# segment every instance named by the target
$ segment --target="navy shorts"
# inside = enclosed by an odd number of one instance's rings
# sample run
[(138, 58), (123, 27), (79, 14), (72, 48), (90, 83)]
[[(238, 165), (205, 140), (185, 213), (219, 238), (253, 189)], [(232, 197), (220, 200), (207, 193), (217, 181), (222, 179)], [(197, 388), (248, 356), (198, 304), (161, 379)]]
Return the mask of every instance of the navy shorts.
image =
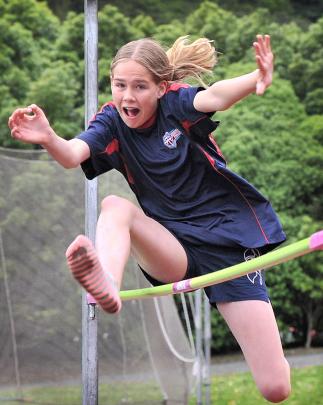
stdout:
[[(188, 268), (184, 279), (187, 279), (206, 274), (246, 261), (272, 250), (275, 246), (270, 245), (259, 248), (231, 247), (220, 247), (206, 244), (197, 246), (181, 242), (187, 254), (188, 260)], [(250, 274), (205, 288), (205, 291), (209, 299), (211, 305), (215, 306), (215, 303), (251, 300), (259, 300), (269, 302), (269, 298), (267, 288), (265, 282), (265, 272), (260, 270)], [(165, 284), (155, 279), (148, 274), (141, 268), (145, 276), (154, 287)]]

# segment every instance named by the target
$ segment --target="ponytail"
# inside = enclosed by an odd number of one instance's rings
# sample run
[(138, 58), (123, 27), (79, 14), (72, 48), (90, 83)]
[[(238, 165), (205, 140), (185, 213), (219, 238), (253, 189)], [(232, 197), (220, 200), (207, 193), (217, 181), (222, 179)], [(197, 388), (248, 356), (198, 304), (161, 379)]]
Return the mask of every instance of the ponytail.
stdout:
[(166, 53), (170, 64), (173, 69), (171, 81), (180, 81), (188, 77), (194, 77), (203, 84), (202, 75), (207, 73), (211, 73), (217, 62), (217, 56), (215, 48), (212, 46), (212, 42), (206, 38), (200, 38), (191, 43), (189, 41), (187, 36), (182, 36), (177, 39), (172, 46)]

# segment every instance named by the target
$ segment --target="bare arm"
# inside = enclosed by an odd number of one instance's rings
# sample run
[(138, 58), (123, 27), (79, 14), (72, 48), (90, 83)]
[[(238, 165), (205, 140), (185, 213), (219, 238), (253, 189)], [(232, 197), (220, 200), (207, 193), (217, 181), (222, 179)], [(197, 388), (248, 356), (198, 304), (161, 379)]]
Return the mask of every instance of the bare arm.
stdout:
[(20, 108), (14, 111), (8, 122), (12, 137), (23, 142), (35, 144), (41, 144), (55, 160), (65, 168), (72, 168), (76, 167), (90, 156), (90, 151), (88, 145), (83, 141), (78, 139), (66, 140), (58, 136), (51, 127), (43, 111), (37, 106), (34, 104), (26, 108)]
[(215, 83), (207, 89), (197, 93), (194, 99), (194, 106), (198, 111), (205, 112), (222, 111), (227, 109), (237, 102), (250, 94), (255, 92), (258, 95), (262, 95), (272, 82), (273, 66), (273, 56), (270, 44), (270, 38), (268, 35), (264, 36), (258, 35), (257, 40), (253, 45), (255, 50), (255, 56), (258, 67), (256, 70), (248, 74), (231, 79), (223, 80)]

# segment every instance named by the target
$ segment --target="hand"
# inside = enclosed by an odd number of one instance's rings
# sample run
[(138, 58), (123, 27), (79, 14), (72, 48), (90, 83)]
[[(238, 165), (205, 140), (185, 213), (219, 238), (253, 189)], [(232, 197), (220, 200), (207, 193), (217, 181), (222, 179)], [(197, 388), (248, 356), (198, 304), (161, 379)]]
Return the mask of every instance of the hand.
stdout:
[(265, 92), (266, 88), (270, 86), (272, 82), (272, 78), (273, 74), (274, 64), (273, 65), (274, 58), (273, 54), (271, 50), (270, 39), (270, 35), (261, 36), (263, 35), (257, 35), (257, 42), (254, 42), (253, 45), (256, 55), (256, 60), (259, 70), (259, 76), (256, 85), (256, 94), (261, 95)]
[(33, 104), (25, 108), (20, 108), (14, 111), (10, 117), (8, 123), (8, 125), (11, 130), (11, 134), (14, 139), (20, 140), (27, 143), (38, 144), (44, 145), (44, 144), (48, 143), (53, 132), (45, 115), (43, 111), (37, 106), (37, 105)]

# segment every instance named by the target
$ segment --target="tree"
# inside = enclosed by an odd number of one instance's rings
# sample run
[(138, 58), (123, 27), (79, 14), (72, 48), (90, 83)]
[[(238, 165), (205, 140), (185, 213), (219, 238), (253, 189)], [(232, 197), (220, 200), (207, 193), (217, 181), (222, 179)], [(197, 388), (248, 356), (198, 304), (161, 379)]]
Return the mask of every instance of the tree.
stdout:
[(304, 103), (307, 111), (310, 114), (319, 114), (323, 113), (323, 106), (320, 98), (322, 86), (323, 60), (323, 53), (320, 45), (323, 39), (323, 16), (315, 23), (311, 25), (306, 33), (301, 37), (299, 49), (291, 61), (289, 69), (290, 73), (290, 78), (293, 82), (296, 93)]
[(166, 47), (170, 47), (175, 41), (178, 38), (183, 35), (183, 33), (190, 32), (185, 30), (184, 25), (181, 21), (175, 19), (172, 23), (159, 25), (156, 29), (154, 36), (155, 39), (157, 40)]
[(252, 49), (252, 45), (256, 38), (256, 34), (271, 34), (270, 25), (273, 22), (272, 17), (268, 10), (263, 8), (258, 8), (253, 13), (245, 15), (238, 19), (236, 19), (236, 25), (228, 30), (228, 34), (226, 38), (226, 45), (225, 53), (230, 63), (239, 61), (241, 62), (245, 57), (249, 62)]
[(31, 83), (38, 78), (43, 69), (49, 61), (49, 55), (58, 32), (58, 21), (48, 8), (45, 3), (40, 3), (35, 0), (27, 0), (23, 2), (13, 0), (9, 2), (0, 2), (0, 34), (1, 38), (0, 47), (0, 87), (3, 91), (0, 103), (1, 108), (0, 117), (0, 139), (5, 146), (17, 146), (18, 144), (10, 138), (7, 123), (11, 112), (19, 106), (23, 105)]
[(31, 33), (35, 41), (38, 41), (42, 44), (47, 45), (49, 40), (51, 42), (56, 39), (58, 26), (58, 19), (53, 14), (45, 2), (39, 2), (35, 0), (26, 0), (22, 2), (18, 0), (10, 0), (5, 7), (5, 18), (10, 24), (14, 24), (18, 23)]
[(133, 27), (128, 17), (121, 13), (118, 8), (114, 6), (107, 5), (101, 9), (99, 13), (99, 54), (100, 58), (111, 59), (116, 53), (119, 48), (126, 43), (132, 40), (140, 38), (140, 32)]
[[(55, 48), (53, 56), (54, 60), (60, 59), (77, 64), (84, 59), (84, 14), (77, 14), (73, 12), (70, 12), (64, 22), (59, 32), (59, 35), (55, 44)], [(80, 77), (83, 73), (81, 70)]]
[(234, 14), (219, 7), (216, 3), (206, 0), (200, 4), (198, 8), (187, 17), (186, 22), (186, 28), (188, 33), (193, 33), (198, 36), (204, 36), (214, 41), (215, 46), (218, 51), (225, 52), (228, 44), (228, 32), (236, 31), (237, 19)]
[(38, 80), (32, 83), (29, 91), (26, 97), (25, 104), (29, 104), (34, 103), (43, 108), (52, 126), (57, 133), (67, 138), (73, 137), (83, 129), (83, 113), (75, 107), (83, 105), (83, 94), (79, 80), (75, 71), (75, 66), (71, 63), (66, 63), (62, 61), (57, 61), (48, 68), (43, 71)]

